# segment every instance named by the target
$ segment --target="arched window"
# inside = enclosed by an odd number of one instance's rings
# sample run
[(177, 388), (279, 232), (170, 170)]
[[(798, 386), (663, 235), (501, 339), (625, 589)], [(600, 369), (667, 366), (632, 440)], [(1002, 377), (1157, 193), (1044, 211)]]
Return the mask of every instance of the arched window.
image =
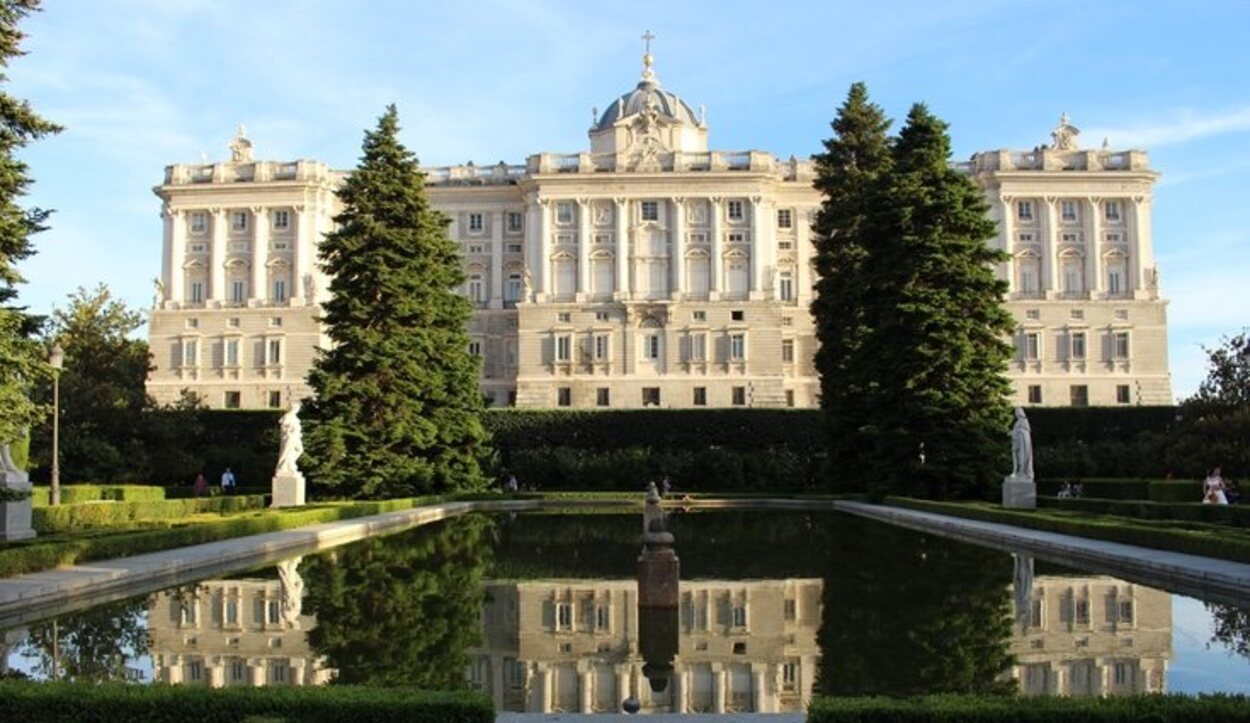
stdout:
[(710, 266), (708, 254), (702, 250), (695, 250), (688, 253), (686, 257), (686, 270), (687, 274), (686, 287), (692, 296), (700, 296), (706, 298), (710, 289)]
[(1059, 262), (1061, 290), (1065, 296), (1079, 296), (1086, 292), (1085, 267), (1085, 259), (1081, 254), (1075, 251), (1070, 250), (1060, 253)]
[(726, 290), (732, 297), (743, 297), (747, 295), (749, 279), (748, 258), (742, 252), (732, 252), (725, 255), (724, 261), (726, 270)]
[(281, 303), (289, 299), (291, 288), (291, 278), (290, 267), (280, 258), (269, 263), (269, 301)]
[(1040, 279), (1041, 275), (1040, 258), (1034, 253), (1030, 251), (1023, 251), (1015, 256), (1016, 272), (1016, 287), (1018, 292), (1025, 295), (1038, 295), (1041, 291)]
[(590, 258), (591, 268), (592, 293), (597, 297), (610, 297), (614, 290), (614, 258), (611, 253), (604, 251), (599, 251), (592, 254)]
[(552, 262), (554, 273), (553, 277), (555, 282), (553, 291), (559, 297), (570, 297), (576, 294), (577, 278), (577, 268), (576, 261), (572, 255), (565, 253), (554, 255)]
[(1116, 297), (1127, 295), (1129, 291), (1128, 276), (1128, 258), (1123, 252), (1116, 250), (1104, 254), (1104, 261), (1106, 284), (1106, 289), (1109, 296)]

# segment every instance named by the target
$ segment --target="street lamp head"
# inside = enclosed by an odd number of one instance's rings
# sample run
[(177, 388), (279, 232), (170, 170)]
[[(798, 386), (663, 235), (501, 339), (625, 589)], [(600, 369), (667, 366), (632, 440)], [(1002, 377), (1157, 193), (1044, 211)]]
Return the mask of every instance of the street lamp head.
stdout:
[(49, 361), (51, 367), (55, 370), (59, 370), (63, 368), (64, 360), (64, 352), (62, 348), (59, 344), (54, 344), (50, 352)]

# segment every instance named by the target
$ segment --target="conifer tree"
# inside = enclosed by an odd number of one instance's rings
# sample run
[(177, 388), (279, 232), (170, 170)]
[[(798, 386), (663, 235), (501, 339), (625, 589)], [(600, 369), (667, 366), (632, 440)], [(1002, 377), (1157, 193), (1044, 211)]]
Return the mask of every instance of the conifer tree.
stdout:
[(365, 133), (361, 163), (338, 191), (343, 210), (335, 219), (338, 229), (325, 235), (318, 251), (323, 269), (331, 278), (323, 320), (332, 347), (321, 353), (309, 378), (316, 395), (307, 412), (307, 447), (314, 483), (345, 495), (378, 497), (473, 489), (482, 483), (477, 456), (483, 452), (482, 399), (478, 389), (479, 361), (468, 352), (467, 324), (472, 311), (467, 299), (455, 291), (464, 281), (458, 249), (447, 233), (448, 218), (431, 206), (415, 156), (398, 141), (398, 111), (390, 105), (374, 130)]
[[(25, 209), (17, 204), (31, 183), (26, 164), (16, 158), (16, 152), (33, 140), (59, 131), (60, 127), (42, 118), (24, 101), (0, 91), (0, 444), (16, 442), (41, 415), (42, 408), (31, 401), (29, 394), (32, 382), (47, 371), (45, 350), (31, 339), (40, 322), (16, 305), (17, 287), (23, 280), (15, 264), (33, 253), (30, 236), (43, 230), (51, 211), (35, 208)], [(0, 68), (7, 68), (12, 58), (22, 55), (19, 45), (24, 36), (18, 28), (19, 21), (38, 9), (38, 0), (1, 0), (0, 5)], [(7, 75), (0, 69), (0, 85), (7, 81)]]
[(861, 479), (856, 468), (856, 454), (861, 445), (859, 430), (869, 422), (866, 396), (871, 388), (870, 368), (857, 360), (865, 330), (863, 317), (868, 283), (863, 274), (863, 260), (867, 253), (864, 222), (871, 208), (871, 192), (891, 163), (888, 129), (891, 123), (880, 107), (869, 101), (865, 83), (853, 83), (845, 101), (831, 125), (835, 135), (824, 141), (825, 152), (814, 157), (817, 171), (815, 186), (825, 196), (814, 224), (815, 263), (818, 276), (812, 308), (820, 347), (816, 355), (816, 366), (821, 378), (821, 402), (830, 436), (829, 472), (837, 487), (855, 489)]
[(1005, 253), (988, 245), (996, 233), (983, 194), (966, 175), (951, 167), (947, 126), (920, 104), (913, 106), (893, 148), (893, 168), (874, 192), (866, 234), (870, 239), (862, 270), (869, 282), (864, 307), (865, 336), (858, 362), (871, 366), (876, 391), (869, 396), (872, 423), (862, 441), (860, 471), (868, 482), (870, 492), (943, 497), (985, 495), (1004, 473), (1010, 413), (1006, 369), (1014, 321), (1001, 302), (1008, 286), (994, 274), (993, 265), (1006, 260)]

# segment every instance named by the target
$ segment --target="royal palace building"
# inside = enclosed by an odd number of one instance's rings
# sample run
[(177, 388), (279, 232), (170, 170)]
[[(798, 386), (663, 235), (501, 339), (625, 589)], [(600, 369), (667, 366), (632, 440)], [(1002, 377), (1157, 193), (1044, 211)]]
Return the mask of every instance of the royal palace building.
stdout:
[[(424, 169), (430, 198), (450, 219), (450, 233), (461, 245), (467, 281), (462, 290), (474, 304), (469, 351), (482, 358), (481, 389), (495, 407), (817, 407), (814, 323), (809, 311), (813, 282), (812, 222), (820, 203), (811, 162), (760, 151), (709, 151), (706, 115), (661, 86), (647, 53), (640, 83), (595, 114), (587, 152), (537, 153), (520, 165), (473, 165)], [(1000, 234), (991, 242), (1013, 257), (998, 272), (1011, 283), (1007, 304), (1019, 324), (1010, 372), (1018, 403), (1052, 405), (1170, 404), (1165, 301), (1160, 298), (1150, 227), (1152, 187), (1158, 177), (1141, 151), (1082, 150), (1066, 117), (1052, 134), (1053, 144), (1028, 151), (983, 151), (961, 166), (986, 192)], [(255, 161), (252, 145), (240, 128), (227, 163), (170, 165), (155, 192), (163, 202), (164, 246), (149, 334), (154, 363), (147, 389), (158, 402), (171, 402), (187, 389), (215, 408), (277, 407), (312, 393), (305, 380), (318, 347), (328, 342), (317, 319), (329, 285), (316, 264), (317, 245), (338, 211), (335, 191), (347, 173), (314, 161)]]

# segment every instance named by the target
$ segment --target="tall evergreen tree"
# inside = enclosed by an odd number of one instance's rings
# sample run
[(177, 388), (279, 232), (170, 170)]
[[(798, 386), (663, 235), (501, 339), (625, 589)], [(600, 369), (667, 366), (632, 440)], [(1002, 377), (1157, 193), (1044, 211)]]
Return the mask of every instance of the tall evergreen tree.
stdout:
[(856, 488), (860, 482), (855, 457), (861, 446), (859, 430), (869, 422), (866, 401), (871, 386), (870, 367), (857, 360), (865, 333), (864, 312), (868, 283), (863, 274), (863, 263), (868, 250), (865, 246), (864, 223), (872, 207), (871, 192), (891, 166), (890, 143), (887, 133), (891, 122), (880, 107), (869, 101), (866, 85), (861, 82), (853, 84), (832, 125), (834, 136), (824, 141), (825, 152), (814, 157), (817, 171), (815, 186), (825, 196), (814, 224), (817, 279), (812, 307), (819, 346), (815, 363), (821, 378), (821, 405), (825, 413), (830, 436), (829, 473), (839, 488)]
[(470, 489), (482, 485), (478, 457), (483, 450), (482, 399), (478, 389), (479, 360), (468, 353), (467, 325), (472, 311), (468, 300), (455, 290), (465, 281), (458, 249), (447, 233), (448, 218), (430, 205), (415, 156), (398, 141), (398, 113), (391, 105), (373, 131), (366, 132), (360, 164), (338, 192), (343, 210), (335, 219), (339, 229), (325, 236), (319, 250), (322, 267), (331, 278), (323, 319), (332, 346), (320, 355), (309, 378), (316, 395), (308, 410), (308, 450), (314, 482), (344, 494), (375, 497)]
[[(30, 236), (43, 230), (50, 211), (36, 208), (24, 209), (17, 202), (26, 192), (31, 182), (26, 164), (16, 158), (16, 152), (33, 140), (60, 130), (58, 126), (38, 116), (26, 102), (0, 91), (0, 443), (9, 443), (21, 439), (27, 428), (40, 418), (42, 409), (29, 398), (30, 384), (46, 372), (45, 350), (31, 339), (40, 321), (24, 312), (24, 308), (16, 306), (17, 287), (23, 280), (15, 264), (33, 253)], [(0, 0), (0, 68), (7, 68), (11, 59), (21, 55), (20, 44), (25, 35), (17, 28), (19, 21), (38, 9), (38, 0)], [(0, 84), (7, 82), (7, 75), (0, 70)]]
[(920, 104), (913, 106), (894, 146), (892, 170), (874, 192), (866, 236), (872, 237), (862, 269), (868, 281), (863, 318), (868, 330), (858, 362), (872, 367), (876, 388), (870, 399), (872, 421), (861, 451), (861, 467), (871, 491), (945, 497), (983, 495), (1004, 472), (1010, 414), (1006, 368), (1014, 322), (1001, 301), (1008, 285), (994, 275), (993, 264), (1007, 260), (1005, 253), (988, 245), (996, 232), (984, 196), (968, 177), (951, 166), (947, 126)]

